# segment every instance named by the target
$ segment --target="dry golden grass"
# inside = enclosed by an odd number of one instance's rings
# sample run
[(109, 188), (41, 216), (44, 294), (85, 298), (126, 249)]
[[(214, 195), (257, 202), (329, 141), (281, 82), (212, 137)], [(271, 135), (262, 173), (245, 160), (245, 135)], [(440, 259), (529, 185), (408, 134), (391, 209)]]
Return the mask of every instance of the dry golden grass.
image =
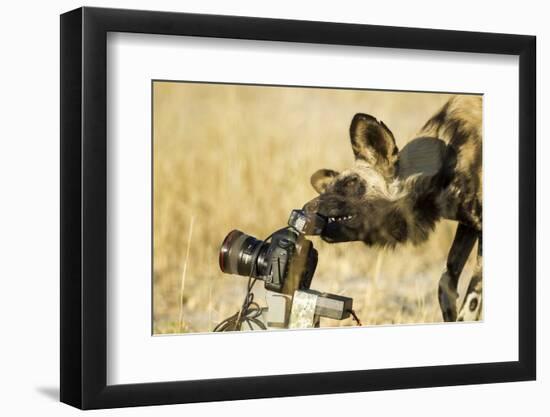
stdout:
[[(425, 121), (448, 99), (448, 95), (436, 94), (291, 88), (155, 82), (154, 89), (154, 264), (153, 309), (154, 333), (204, 332), (240, 308), (245, 289), (246, 279), (224, 274), (218, 268), (218, 249), (225, 235), (235, 228), (260, 238), (285, 225), (291, 209), (300, 207), (316, 194), (309, 184), (310, 175), (319, 168), (345, 169), (354, 162), (347, 133), (351, 119), (356, 112), (370, 113), (383, 120), (392, 130), (400, 147), (410, 140)], [(316, 238), (312, 239), (319, 252), (319, 263), (311, 288), (353, 297), (355, 310), (365, 325), (396, 323), (424, 323), (441, 321), (437, 298), (437, 284), (446, 260), (456, 225), (446, 221), (440, 223), (428, 242), (418, 247), (405, 246), (394, 250), (376, 250), (359, 243), (329, 245)], [(354, 325), (350, 319), (342, 322), (323, 320), (321, 326)], [(256, 299), (262, 301), (262, 284), (256, 286)], [(471, 259), (464, 272), (467, 278), (471, 272)], [(459, 288), (461, 295), (468, 282), (465, 278)]]

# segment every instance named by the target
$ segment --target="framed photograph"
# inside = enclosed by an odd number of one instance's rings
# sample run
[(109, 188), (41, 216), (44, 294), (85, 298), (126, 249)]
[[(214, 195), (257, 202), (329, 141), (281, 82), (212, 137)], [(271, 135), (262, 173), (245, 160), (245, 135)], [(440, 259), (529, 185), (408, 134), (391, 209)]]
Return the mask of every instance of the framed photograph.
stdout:
[(61, 402), (86, 409), (532, 380), (536, 375), (536, 244), (535, 37), (530, 36), (227, 16), (93, 8), (84, 7), (61, 15)]

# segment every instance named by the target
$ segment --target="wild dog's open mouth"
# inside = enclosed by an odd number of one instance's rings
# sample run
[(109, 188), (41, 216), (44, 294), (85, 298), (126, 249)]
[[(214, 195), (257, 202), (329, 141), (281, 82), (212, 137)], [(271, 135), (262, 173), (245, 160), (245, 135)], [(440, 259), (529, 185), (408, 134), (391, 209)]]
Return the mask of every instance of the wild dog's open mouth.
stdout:
[(340, 216), (330, 217), (326, 217), (328, 222), (328, 223), (339, 222), (344, 222), (352, 220), (355, 216), (353, 215), (347, 215), (345, 216)]
[(323, 240), (329, 243), (344, 242), (354, 240), (356, 240), (356, 229), (360, 224), (360, 216), (356, 213), (350, 213), (348, 212), (344, 214), (340, 213), (336, 216), (334, 212), (329, 212), (329, 215), (323, 215), (326, 220), (326, 225), (320, 236)]

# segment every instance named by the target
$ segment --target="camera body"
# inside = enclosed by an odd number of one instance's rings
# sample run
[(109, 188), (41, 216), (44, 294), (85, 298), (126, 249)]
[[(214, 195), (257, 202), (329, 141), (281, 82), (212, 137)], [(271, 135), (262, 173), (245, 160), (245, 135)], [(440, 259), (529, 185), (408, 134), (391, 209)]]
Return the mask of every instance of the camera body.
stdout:
[[(262, 274), (258, 277), (263, 280), (266, 289), (272, 291), (279, 292), (283, 292), (286, 283), (291, 274), (297, 268), (290, 268), (299, 260), (298, 255), (305, 239), (300, 239), (300, 235), (290, 228), (284, 228), (272, 234), (271, 243), (266, 247), (265, 254), (258, 259), (258, 262), (262, 262)], [(309, 288), (317, 263), (317, 252), (310, 243), (311, 248), (307, 248), (306, 265), (299, 277), (299, 288)]]
[(305, 236), (320, 234), (326, 223), (325, 219), (316, 214), (307, 214), (302, 210), (293, 210), (288, 221), (288, 226), (273, 233), (270, 237), (270, 242), (262, 241), (237, 230), (231, 231), (224, 240), (221, 247), (219, 257), (220, 268), (223, 272), (256, 278), (262, 280), (267, 290), (281, 293), (293, 291), (297, 289), (309, 289), (316, 268), (318, 256), (317, 251)]

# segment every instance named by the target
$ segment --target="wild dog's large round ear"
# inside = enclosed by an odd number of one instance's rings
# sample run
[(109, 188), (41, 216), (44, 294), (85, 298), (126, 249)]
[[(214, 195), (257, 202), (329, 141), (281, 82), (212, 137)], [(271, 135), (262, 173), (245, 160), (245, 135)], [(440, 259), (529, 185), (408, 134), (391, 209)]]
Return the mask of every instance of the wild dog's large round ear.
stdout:
[(392, 133), (383, 122), (367, 114), (358, 113), (354, 117), (350, 126), (350, 135), (352, 148), (356, 159), (366, 161), (378, 169), (385, 175), (393, 175), (394, 171), (394, 166), (397, 160), (398, 152), (394, 137)]
[(311, 184), (316, 191), (320, 194), (324, 193), (329, 184), (333, 181), (333, 179), (339, 175), (339, 173), (333, 170), (327, 169), (320, 169), (312, 175), (310, 180)]

